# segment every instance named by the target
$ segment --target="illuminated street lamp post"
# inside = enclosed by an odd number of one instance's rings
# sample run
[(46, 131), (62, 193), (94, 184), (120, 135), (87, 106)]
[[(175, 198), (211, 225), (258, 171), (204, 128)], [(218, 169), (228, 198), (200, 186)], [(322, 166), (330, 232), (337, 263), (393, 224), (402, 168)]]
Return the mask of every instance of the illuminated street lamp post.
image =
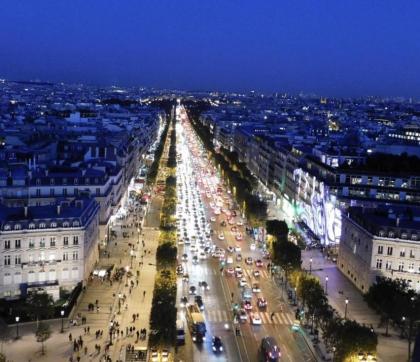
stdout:
[(15, 317), (16, 325), (16, 339), (19, 339), (19, 323), (20, 317), (18, 316)]
[(346, 321), (347, 317), (347, 311), (349, 300), (347, 299), (345, 299), (345, 313), (344, 318)]
[(310, 260), (310, 267), (309, 265), (310, 269), (310, 275), (312, 272), (312, 263), (313, 259), (311, 257)]
[(328, 281), (329, 279), (327, 275), (325, 278), (325, 292), (327, 296), (328, 294)]
[(61, 331), (59, 332), (64, 333), (64, 315), (65, 311), (63, 310), (62, 309), (60, 313), (61, 315)]
[(133, 259), (135, 255), (133, 254), (135, 254), (133, 250), (133, 249), (130, 250), (131, 262), (131, 269), (133, 266)]

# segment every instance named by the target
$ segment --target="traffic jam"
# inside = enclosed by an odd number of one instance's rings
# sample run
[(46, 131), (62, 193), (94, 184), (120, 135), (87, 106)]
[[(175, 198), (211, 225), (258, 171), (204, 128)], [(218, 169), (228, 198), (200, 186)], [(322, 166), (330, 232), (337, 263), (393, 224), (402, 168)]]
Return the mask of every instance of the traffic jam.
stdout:
[[(259, 354), (267, 343), (264, 338), (271, 338), (270, 361), (275, 361), (282, 355), (274, 337), (267, 337), (267, 332), (261, 329), (264, 324), (280, 324), (289, 325), (293, 323), (292, 318), (284, 313), (269, 312), (268, 302), (264, 295), (264, 288), (269, 288), (270, 278), (267, 266), (270, 262), (268, 253), (264, 252), (259, 249), (233, 196), (231, 191), (221, 180), (217, 169), (209, 159), (205, 150), (194, 131), (182, 107), (178, 105), (177, 110), (177, 150), (178, 154), (177, 173), (177, 224), (178, 258), (177, 274), (179, 279), (179, 319), (177, 323), (178, 335), (189, 332), (194, 343), (204, 343), (205, 349), (200, 349), (200, 353), (206, 351), (220, 356), (226, 351), (224, 338), (229, 332), (231, 338), (240, 336), (244, 325), (248, 325), (252, 332), (260, 332), (251, 334)], [(219, 313), (219, 318), (215, 318), (217, 307), (212, 306), (211, 310), (207, 310), (206, 305), (215, 288), (209, 275), (215, 275), (222, 280), (223, 294), (217, 286), (219, 297), (213, 295), (213, 299), (223, 296), (229, 306)], [(214, 332), (219, 324), (223, 325), (225, 332)], [(245, 351), (250, 348), (243, 341)]]

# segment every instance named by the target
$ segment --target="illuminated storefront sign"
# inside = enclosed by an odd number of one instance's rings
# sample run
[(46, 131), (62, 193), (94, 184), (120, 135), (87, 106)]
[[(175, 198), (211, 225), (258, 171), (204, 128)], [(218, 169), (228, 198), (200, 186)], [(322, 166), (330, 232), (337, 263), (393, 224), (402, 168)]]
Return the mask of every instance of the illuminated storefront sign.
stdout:
[(321, 242), (326, 245), (339, 242), (341, 234), (341, 213), (335, 195), (331, 195), (328, 188), (322, 181), (318, 181), (315, 177), (300, 169), (294, 170), (294, 177), (297, 187), (296, 204), (297, 202), (297, 219), (303, 221), (313, 232), (316, 236), (320, 238)]

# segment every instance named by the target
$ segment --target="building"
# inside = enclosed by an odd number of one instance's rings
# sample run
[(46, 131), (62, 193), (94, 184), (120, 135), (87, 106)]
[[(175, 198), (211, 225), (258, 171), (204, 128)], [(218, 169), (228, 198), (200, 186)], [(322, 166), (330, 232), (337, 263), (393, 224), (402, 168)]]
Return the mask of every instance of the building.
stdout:
[(357, 207), (350, 207), (342, 217), (342, 231), (338, 259), (338, 267), (347, 278), (360, 290), (365, 293), (378, 276), (405, 280), (416, 291), (420, 292), (420, 209), (408, 207), (383, 207), (372, 209)]
[(53, 295), (54, 299), (58, 299), (60, 287), (71, 290), (80, 282), (85, 284), (95, 264), (98, 260), (99, 204), (92, 198), (81, 197), (70, 199), (58, 199), (53, 205), (14, 207), (0, 206), (0, 246), (1, 250), (0, 271), (0, 299), (19, 298), (26, 295), (30, 290), (42, 288)]

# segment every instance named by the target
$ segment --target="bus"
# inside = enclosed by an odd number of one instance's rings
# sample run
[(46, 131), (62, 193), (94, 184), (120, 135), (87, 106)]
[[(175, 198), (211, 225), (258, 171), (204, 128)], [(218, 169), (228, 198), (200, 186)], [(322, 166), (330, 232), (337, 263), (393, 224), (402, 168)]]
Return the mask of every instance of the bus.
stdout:
[(188, 325), (191, 335), (193, 341), (198, 343), (202, 343), (205, 339), (206, 329), (205, 320), (199, 308), (195, 303), (191, 305), (187, 306), (186, 317)]
[(184, 322), (181, 320), (177, 320), (176, 322), (176, 326), (177, 332), (176, 339), (177, 345), (184, 345), (185, 343), (185, 333)]

